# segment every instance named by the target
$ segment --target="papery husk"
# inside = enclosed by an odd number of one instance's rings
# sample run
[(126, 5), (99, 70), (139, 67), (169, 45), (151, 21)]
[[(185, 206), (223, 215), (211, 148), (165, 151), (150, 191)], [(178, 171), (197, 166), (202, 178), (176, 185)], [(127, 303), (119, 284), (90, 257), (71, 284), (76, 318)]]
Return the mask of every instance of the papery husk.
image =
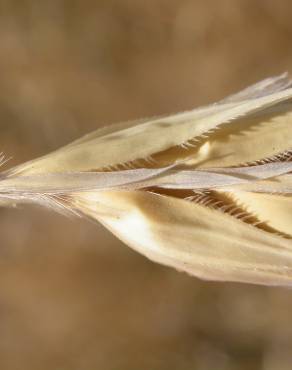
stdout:
[(249, 192), (253, 192), (283, 194), (288, 194), (286, 195), (292, 194), (292, 174), (288, 173), (283, 175), (266, 179), (261, 180), (256, 182), (248, 182), (233, 186), (233, 190), (239, 190)]
[[(281, 110), (277, 115), (276, 121), (271, 121), (270, 114), (261, 116), (263, 111), (288, 100), (292, 97), (292, 88), (256, 98), (212, 105), (211, 106), (160, 118), (149, 119), (129, 123), (124, 123), (92, 133), (50, 154), (19, 166), (13, 169), (15, 174), (20, 175), (77, 171), (92, 171), (117, 168), (129, 165), (133, 167), (145, 167), (148, 160), (155, 156), (158, 166), (167, 166), (185, 157), (190, 165), (209, 167), (216, 165), (225, 166), (258, 159), (264, 156), (272, 155), (291, 146), (291, 115), (286, 116)], [(205, 136), (210, 138), (204, 143), (199, 144), (191, 143), (193, 139), (203, 140)], [(181, 146), (193, 145), (196, 147), (182, 152)], [(260, 114), (260, 118), (255, 118), (256, 123), (250, 121), (255, 113)], [(231, 126), (231, 132), (224, 133), (225, 128), (219, 129), (225, 123), (227, 132)]]
[[(109, 172), (85, 172), (59, 173), (37, 174), (25, 176), (8, 176), (0, 182), (0, 192), (3, 196), (7, 193), (17, 196), (19, 194), (33, 195), (41, 193), (46, 194), (54, 194), (81, 191), (119, 189), (137, 189), (153, 187), (158, 187), (164, 189), (223, 189), (227, 189), (231, 186), (236, 187), (240, 190), (240, 186), (260, 183), (264, 180), (277, 177), (288, 172), (292, 171), (292, 162), (277, 162), (249, 167), (225, 168), (211, 168), (203, 170), (187, 170), (183, 169), (178, 165), (153, 169), (148, 168)], [(285, 187), (286, 194), (289, 190), (292, 194), (292, 184), (286, 184)]]
[(235, 202), (248, 212), (255, 216), (264, 223), (281, 233), (291, 235), (292, 231), (292, 195), (287, 195), (264, 193), (256, 193), (241, 191), (226, 192)]
[(210, 167), (239, 166), (243, 164), (261, 160), (261, 159), (273, 156), (286, 151), (288, 149), (292, 148), (292, 104), (284, 104), (278, 107), (276, 112), (272, 109), (270, 111), (264, 111), (259, 115), (252, 117), (245, 117), (239, 120), (232, 125), (226, 125), (216, 132), (202, 143), (195, 157), (190, 164), (203, 168)]
[(234, 281), (270, 285), (283, 285), (287, 286), (292, 284), (292, 241), (259, 229), (218, 211), (210, 209), (201, 205), (172, 197), (139, 191), (110, 191), (73, 194), (72, 199), (75, 207), (86, 214), (99, 221), (124, 242), (153, 261), (185, 271), (202, 279), (226, 281)]

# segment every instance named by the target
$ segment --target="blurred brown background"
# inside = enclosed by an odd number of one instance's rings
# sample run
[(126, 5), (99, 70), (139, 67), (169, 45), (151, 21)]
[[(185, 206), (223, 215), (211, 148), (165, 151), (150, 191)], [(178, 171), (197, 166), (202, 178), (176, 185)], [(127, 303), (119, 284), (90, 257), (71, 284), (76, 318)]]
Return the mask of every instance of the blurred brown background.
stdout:
[[(286, 370), (292, 368), (292, 291), (238, 284), (207, 283), (150, 262), (118, 241), (99, 225), (76, 219), (71, 220), (43, 209), (24, 207), (17, 209), (0, 209), (0, 370), (190, 370), (239, 370), (243, 369)], [(292, 70), (292, 5), (290, 1), (212, 0), (122, 0), (0, 1), (0, 149), (13, 158), (9, 165), (19, 163), (50, 151), (102, 125), (134, 118), (176, 112), (214, 101), (247, 85), (270, 75)]]

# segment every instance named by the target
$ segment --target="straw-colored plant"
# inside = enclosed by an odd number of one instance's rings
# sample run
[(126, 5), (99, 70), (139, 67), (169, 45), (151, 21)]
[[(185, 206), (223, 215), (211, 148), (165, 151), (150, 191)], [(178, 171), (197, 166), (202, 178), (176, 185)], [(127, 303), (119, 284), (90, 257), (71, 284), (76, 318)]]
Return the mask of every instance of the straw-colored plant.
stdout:
[(292, 89), (286, 75), (278, 77), (267, 79), (213, 105), (169, 116), (123, 123), (102, 128), (50, 154), (23, 164), (4, 172), (0, 176), (0, 198), (3, 204), (16, 204), (20, 202), (32, 201), (66, 213), (89, 216), (99, 221), (123, 241), (152, 260), (187, 272), (204, 279), (237, 281), (271, 285), (292, 285), (292, 163), (291, 159), (292, 139)]

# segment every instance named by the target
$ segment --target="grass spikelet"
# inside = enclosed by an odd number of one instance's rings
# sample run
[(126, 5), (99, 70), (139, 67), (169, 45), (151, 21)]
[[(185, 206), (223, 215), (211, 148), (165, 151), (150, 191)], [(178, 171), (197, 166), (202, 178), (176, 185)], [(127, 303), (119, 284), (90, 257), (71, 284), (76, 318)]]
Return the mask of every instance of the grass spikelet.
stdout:
[[(269, 285), (292, 286), (292, 87), (287, 75), (283, 74), (260, 82), (216, 104), (168, 116), (122, 123), (100, 129), (47, 155), (2, 172), (0, 179), (0, 198), (3, 205), (28, 201), (37, 203), (65, 214), (89, 217), (100, 222), (124, 242), (153, 261), (176, 268), (201, 278), (222, 281), (235, 281)], [(0, 153), (0, 167), (6, 162), (5, 157)]]

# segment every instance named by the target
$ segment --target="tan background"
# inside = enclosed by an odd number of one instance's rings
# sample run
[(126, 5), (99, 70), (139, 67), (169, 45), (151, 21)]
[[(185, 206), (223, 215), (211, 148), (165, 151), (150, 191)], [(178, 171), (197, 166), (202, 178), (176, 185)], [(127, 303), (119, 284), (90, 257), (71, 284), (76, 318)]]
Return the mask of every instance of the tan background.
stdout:
[[(198, 370), (237, 370), (242, 369), (287, 370), (292, 368), (292, 291), (236, 284), (207, 283), (150, 262), (119, 242), (100, 226), (83, 220), (65, 218), (42, 209), (25, 207), (15, 210), (0, 209), (0, 370), (7, 370)], [(132, 0), (0, 1), (0, 149), (13, 158), (9, 164), (16, 164), (52, 150), (101, 125), (129, 119), (186, 110), (218, 99), (264, 77), (292, 69), (292, 1), (212, 0)]]

